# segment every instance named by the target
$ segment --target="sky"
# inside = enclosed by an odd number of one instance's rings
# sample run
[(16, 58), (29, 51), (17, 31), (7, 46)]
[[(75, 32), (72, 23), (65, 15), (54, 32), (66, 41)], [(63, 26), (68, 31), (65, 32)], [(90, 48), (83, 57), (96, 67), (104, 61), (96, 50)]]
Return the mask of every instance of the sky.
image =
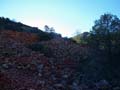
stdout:
[(80, 32), (90, 31), (92, 26), (94, 25), (94, 21), (97, 19), (99, 19), (100, 15), (104, 14), (105, 13), (110, 13), (116, 15), (120, 18), (120, 0), (0, 0), (0, 16), (7, 17), (18, 22), (21, 22), (28, 25), (40, 28), (40, 29), (44, 30), (44, 26), (47, 25), (50, 27), (54, 27), (55, 31), (65, 37), (65, 36), (70, 37), (75, 35), (75, 33), (79, 31)]

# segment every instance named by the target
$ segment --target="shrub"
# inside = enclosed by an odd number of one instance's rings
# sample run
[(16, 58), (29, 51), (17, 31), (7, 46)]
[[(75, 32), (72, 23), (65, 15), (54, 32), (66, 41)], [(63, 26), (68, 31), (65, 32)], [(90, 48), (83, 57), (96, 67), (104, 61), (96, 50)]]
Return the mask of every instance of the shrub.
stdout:
[(52, 54), (52, 50), (50, 48), (39, 43), (36, 43), (26, 46), (34, 51), (36, 51), (42, 53), (46, 56), (50, 57)]

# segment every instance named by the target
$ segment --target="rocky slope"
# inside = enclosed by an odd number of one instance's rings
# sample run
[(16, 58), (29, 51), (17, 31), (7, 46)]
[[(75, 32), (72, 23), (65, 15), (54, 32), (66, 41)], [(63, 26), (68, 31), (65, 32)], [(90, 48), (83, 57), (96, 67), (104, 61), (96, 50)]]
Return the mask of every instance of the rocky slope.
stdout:
[[(88, 47), (83, 47), (72, 42), (68, 40), (66, 40), (62, 38), (49, 40), (50, 41), (41, 41), (37, 42), (38, 45), (43, 45), (46, 50), (47, 54), (39, 50), (35, 52), (34, 48), (27, 47), (28, 45), (32, 45), (34, 44), (36, 45), (36, 39), (34, 43), (34, 41), (33, 37), (35, 37), (34, 35), (29, 37), (30, 41), (27, 39), (28, 40), (26, 43), (26, 39), (23, 39), (28, 36), (24, 34), (24, 37), (20, 38), (18, 33), (15, 34), (15, 32), (11, 34), (11, 31), (3, 32), (1, 30), (0, 37), (0, 89), (3, 90), (82, 90), (97, 90), (97, 88), (105, 88), (104, 90), (108, 89), (110, 87), (107, 81), (104, 80), (99, 83), (98, 84), (94, 83), (88, 85), (84, 83), (78, 79), (82, 79), (82, 74), (78, 76), (77, 71), (78, 66), (82, 61), (87, 59), (89, 55), (88, 50), (87, 52)], [(10, 32), (9, 34), (7, 33)], [(32, 39), (32, 44), (31, 42)]]
[[(48, 35), (52, 35), (50, 34), (46, 34), (45, 32), (39, 31), (34, 31), (32, 27), (22, 29), (18, 30), (7, 29), (5, 28), (12, 25), (14, 26), (13, 28), (17, 27), (16, 29), (18, 28), (15, 23), (10, 25), (11, 22), (8, 19), (9, 23), (8, 24), (2, 25), (0, 20), (0, 27), (2, 27), (2, 29), (0, 29), (0, 90), (118, 90), (120, 89), (119, 84), (117, 84), (119, 80), (114, 80), (114, 84), (112, 81), (110, 82), (105, 78), (103, 78), (105, 74), (103, 73), (106, 72), (103, 68), (104, 66), (104, 62), (102, 62), (104, 58), (100, 55), (98, 51), (95, 50), (90, 48), (86, 45), (82, 45), (74, 43), (72, 40), (60, 37), (54, 38)], [(20, 28), (24, 26), (25, 27), (24, 25), (19, 23), (20, 25), (17, 24)], [(53, 35), (57, 36), (56, 34)]]

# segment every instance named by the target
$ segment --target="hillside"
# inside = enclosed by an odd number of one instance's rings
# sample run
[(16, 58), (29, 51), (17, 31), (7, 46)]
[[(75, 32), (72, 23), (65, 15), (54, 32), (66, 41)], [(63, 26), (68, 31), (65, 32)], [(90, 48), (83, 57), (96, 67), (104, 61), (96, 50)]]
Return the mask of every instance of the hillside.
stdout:
[[(105, 70), (105, 65), (104, 65), (106, 57), (99, 51), (90, 47), (89, 45), (75, 43), (74, 41), (68, 38), (67, 39), (62, 37), (57, 38), (55, 37), (56, 33), (50, 33), (44, 32), (39, 29), (22, 24), (23, 23), (14, 22), (8, 19), (2, 18), (0, 18), (0, 90), (111, 90), (119, 90), (119, 84), (120, 86), (119, 79), (119, 74), (118, 72), (118, 77), (113, 77), (114, 73), (113, 75), (106, 75), (112, 73), (108, 70), (109, 69)], [(110, 79), (106, 77), (110, 76)]]

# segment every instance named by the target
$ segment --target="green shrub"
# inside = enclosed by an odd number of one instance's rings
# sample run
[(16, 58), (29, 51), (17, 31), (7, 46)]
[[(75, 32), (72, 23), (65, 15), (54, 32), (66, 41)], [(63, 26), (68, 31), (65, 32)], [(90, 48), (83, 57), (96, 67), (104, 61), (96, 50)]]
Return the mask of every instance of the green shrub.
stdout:
[(36, 43), (26, 46), (34, 51), (36, 51), (42, 53), (46, 56), (50, 57), (52, 54), (52, 50), (46, 46), (43, 45), (39, 43)]

